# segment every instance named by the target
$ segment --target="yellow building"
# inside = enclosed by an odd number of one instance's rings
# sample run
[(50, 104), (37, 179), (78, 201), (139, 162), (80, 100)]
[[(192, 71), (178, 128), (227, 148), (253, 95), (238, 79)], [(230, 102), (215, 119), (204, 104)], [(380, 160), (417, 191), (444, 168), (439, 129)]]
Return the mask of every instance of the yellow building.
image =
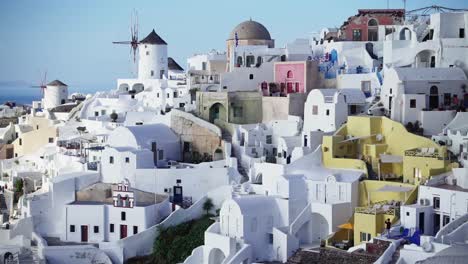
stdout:
[(355, 208), (354, 217), (354, 244), (356, 245), (370, 240), (371, 238), (383, 233), (385, 226), (385, 222), (388, 218), (394, 224), (400, 217), (400, 205), (407, 204), (411, 204), (415, 202), (417, 198), (417, 185), (385, 181), (380, 181), (366, 180), (359, 183), (359, 207)]
[(41, 117), (29, 115), (27, 116), (23, 116), (20, 124), (16, 125), (17, 136), (13, 143), (14, 149), (14, 156), (19, 157), (31, 154), (36, 152), (43, 146), (49, 143), (55, 143), (58, 131), (57, 127), (54, 126), (54, 122), (44, 117)]
[(398, 179), (402, 178), (404, 183), (419, 183), (433, 175), (439, 174), (447, 170), (449, 164), (446, 147), (441, 146), (429, 139), (408, 132), (403, 125), (385, 117), (350, 116), (347, 123), (340, 128), (333, 136), (324, 136), (322, 146), (324, 166), (331, 168), (341, 168), (358, 169), (367, 171), (368, 175), (373, 176), (377, 179)]

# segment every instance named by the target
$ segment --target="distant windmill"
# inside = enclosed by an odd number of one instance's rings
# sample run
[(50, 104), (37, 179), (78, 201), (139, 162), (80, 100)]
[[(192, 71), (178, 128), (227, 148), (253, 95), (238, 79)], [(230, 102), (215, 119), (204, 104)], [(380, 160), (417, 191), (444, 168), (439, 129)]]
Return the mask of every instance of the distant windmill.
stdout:
[(47, 86), (47, 70), (46, 72), (45, 70), (44, 75), (41, 81), (40, 80), (40, 84), (35, 86), (30, 86), (33, 88), (40, 88), (41, 90), (42, 97), (44, 94), (44, 92)]
[(139, 43), (138, 36), (138, 26), (139, 28), (138, 19), (138, 15), (135, 9), (132, 13), (131, 16), (131, 26), (130, 24), (131, 40), (129, 41), (119, 41), (113, 42), (113, 44), (117, 44), (130, 45), (130, 54), (134, 53), (133, 54), (133, 61), (136, 62), (136, 54), (138, 47)]

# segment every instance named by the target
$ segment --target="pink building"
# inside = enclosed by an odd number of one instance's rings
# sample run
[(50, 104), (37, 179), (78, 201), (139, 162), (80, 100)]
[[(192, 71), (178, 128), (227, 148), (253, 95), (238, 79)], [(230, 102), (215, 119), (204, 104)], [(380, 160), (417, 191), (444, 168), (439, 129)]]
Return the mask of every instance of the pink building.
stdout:
[(290, 61), (286, 62), (275, 62), (274, 67), (274, 82), (270, 83), (264, 82), (260, 85), (264, 96), (286, 96), (293, 93), (303, 93), (307, 94), (312, 89), (318, 74), (317, 63), (313, 61)]

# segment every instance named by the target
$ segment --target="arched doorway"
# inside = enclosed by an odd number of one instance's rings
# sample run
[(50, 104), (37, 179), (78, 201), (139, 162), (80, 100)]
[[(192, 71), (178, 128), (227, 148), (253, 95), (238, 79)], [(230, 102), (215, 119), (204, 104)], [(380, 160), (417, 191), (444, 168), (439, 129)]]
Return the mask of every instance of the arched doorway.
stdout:
[(223, 252), (219, 249), (217, 248), (215, 248), (210, 251), (208, 261), (209, 264), (218, 264), (222, 263), (222, 262), (225, 258), (225, 256)]
[(400, 31), (400, 34), (399, 39), (402, 40), (411, 40), (411, 31), (406, 27), (404, 28)]
[(11, 252), (7, 252), (4, 254), (3, 263), (14, 263), (14, 256)]
[(133, 90), (137, 93), (138, 93), (144, 90), (144, 85), (140, 83), (137, 83), (132, 86), (132, 90)]
[(435, 66), (435, 52), (431, 50), (423, 50), (416, 55), (415, 60), (415, 67), (418, 68), (430, 68), (428, 67), (434, 68)]
[(227, 122), (226, 114), (226, 110), (224, 106), (220, 103), (216, 103), (212, 105), (209, 110), (209, 121), (212, 123), (214, 123), (216, 119), (223, 120), (221, 121)]
[(439, 99), (438, 88), (437, 86), (433, 86), (430, 88), (429, 103), (429, 107), (431, 110), (439, 107)]
[(324, 216), (318, 213), (312, 213), (310, 220), (303, 224), (303, 226), (299, 229), (297, 233), (297, 237), (299, 240), (299, 244), (303, 247), (307, 247), (307, 245), (312, 245), (319, 244), (321, 240), (323, 240), (327, 238), (329, 234), (329, 226), (328, 222)]

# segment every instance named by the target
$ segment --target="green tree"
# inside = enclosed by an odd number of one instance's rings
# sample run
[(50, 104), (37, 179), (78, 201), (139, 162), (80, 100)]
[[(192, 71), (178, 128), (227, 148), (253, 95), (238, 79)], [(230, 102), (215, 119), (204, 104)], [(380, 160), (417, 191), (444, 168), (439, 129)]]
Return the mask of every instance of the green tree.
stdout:
[(207, 215), (209, 214), (209, 212), (214, 206), (211, 198), (207, 198), (203, 205), (203, 210), (205, 210)]
[(19, 193), (23, 192), (23, 188), (24, 182), (23, 184), (23, 179), (19, 179), (17, 180), (16, 180), (14, 184), (15, 188), (15, 192)]

